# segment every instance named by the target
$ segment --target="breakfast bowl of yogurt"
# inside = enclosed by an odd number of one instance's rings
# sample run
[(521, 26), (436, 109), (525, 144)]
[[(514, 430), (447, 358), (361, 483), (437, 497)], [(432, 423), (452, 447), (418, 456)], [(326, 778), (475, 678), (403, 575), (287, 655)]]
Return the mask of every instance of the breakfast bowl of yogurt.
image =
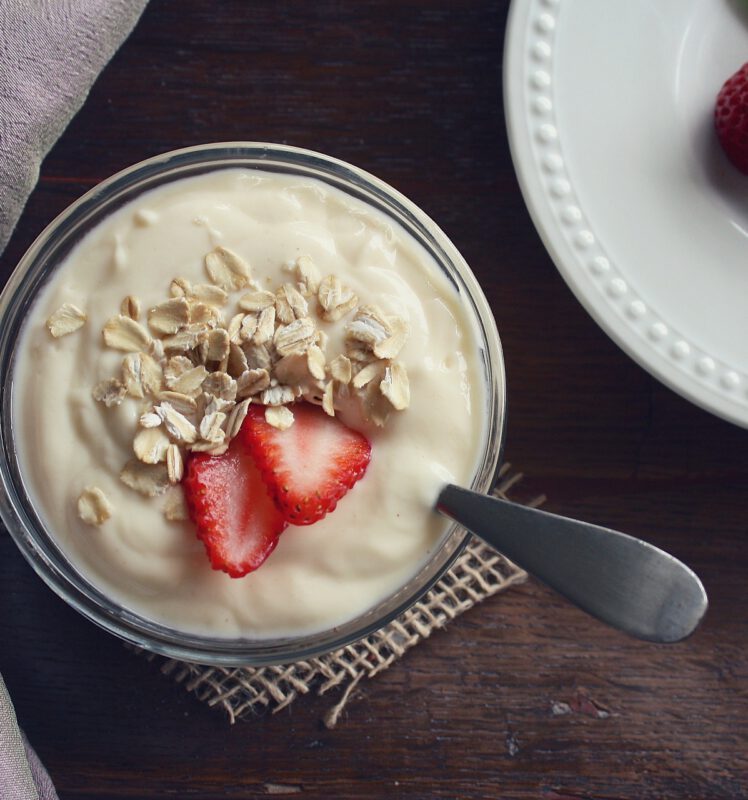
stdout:
[(495, 482), (501, 454), (505, 414), (504, 368), (498, 333), (488, 304), (474, 276), (454, 246), (427, 214), (379, 179), (351, 165), (312, 151), (264, 143), (226, 143), (185, 148), (141, 162), (96, 186), (53, 221), (22, 258), (0, 297), (0, 357), (5, 380), (0, 391), (0, 516), (20, 550), (47, 584), (85, 617), (128, 642), (158, 653), (197, 662), (230, 665), (282, 664), (328, 652), (379, 628), (421, 597), (447, 570), (468, 539), (466, 531), (433, 511), (439, 490), (450, 482), (487, 494)]

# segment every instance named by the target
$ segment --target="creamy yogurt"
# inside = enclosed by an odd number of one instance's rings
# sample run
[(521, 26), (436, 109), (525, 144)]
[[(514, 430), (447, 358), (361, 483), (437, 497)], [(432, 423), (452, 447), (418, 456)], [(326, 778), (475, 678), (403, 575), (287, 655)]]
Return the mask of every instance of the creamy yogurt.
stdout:
[[(483, 446), (486, 393), (480, 365), (477, 328), (451, 284), (428, 254), (405, 231), (374, 209), (314, 179), (236, 169), (184, 179), (146, 193), (102, 222), (70, 254), (41, 293), (24, 325), (14, 377), (13, 422), (25, 487), (46, 526), (77, 570), (118, 604), (153, 621), (188, 633), (226, 637), (269, 637), (312, 633), (344, 623), (367, 610), (409, 581), (440, 541), (449, 524), (431, 509), (444, 480), (470, 485)], [(213, 570), (190, 522), (168, 522), (163, 513), (164, 497), (144, 498), (120, 482), (119, 472), (132, 455), (132, 439), (144, 402), (129, 398), (110, 409), (92, 399), (92, 386), (119, 373), (123, 353), (103, 347), (102, 328), (127, 294), (139, 297), (145, 310), (167, 299), (170, 281), (182, 275), (194, 283), (207, 283), (203, 257), (218, 244), (232, 249), (249, 263), (256, 281), (273, 289), (290, 278), (283, 266), (302, 255), (311, 256), (321, 275), (335, 274), (365, 302), (408, 320), (411, 333), (399, 357), (410, 378), (411, 406), (393, 414), (383, 428), (372, 427), (347, 410), (344, 421), (365, 433), (372, 445), (372, 459), (364, 478), (340, 501), (335, 511), (313, 526), (287, 528), (269, 559), (256, 571), (238, 580)], [(77, 513), (77, 497), (90, 484), (100, 487), (115, 509), (112, 517), (97, 528), (83, 523)], [(44, 321), (65, 302), (84, 309), (89, 319), (79, 331), (53, 340)], [(328, 358), (341, 351), (344, 321), (319, 325), (329, 333)]]

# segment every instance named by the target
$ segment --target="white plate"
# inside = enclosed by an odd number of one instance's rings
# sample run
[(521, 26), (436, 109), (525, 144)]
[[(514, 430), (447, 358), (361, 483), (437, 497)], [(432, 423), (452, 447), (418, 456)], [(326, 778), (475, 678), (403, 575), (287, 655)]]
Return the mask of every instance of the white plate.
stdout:
[(748, 59), (748, 13), (740, 0), (629, 0), (615, 3), (598, 0), (514, 0), (508, 24), (504, 60), (504, 97), (510, 143), (523, 194), (538, 231), (562, 276), (598, 324), (632, 357), (671, 388), (711, 412), (748, 428), (748, 179), (732, 167), (720, 149), (713, 132), (712, 113), (716, 95), (724, 81)]

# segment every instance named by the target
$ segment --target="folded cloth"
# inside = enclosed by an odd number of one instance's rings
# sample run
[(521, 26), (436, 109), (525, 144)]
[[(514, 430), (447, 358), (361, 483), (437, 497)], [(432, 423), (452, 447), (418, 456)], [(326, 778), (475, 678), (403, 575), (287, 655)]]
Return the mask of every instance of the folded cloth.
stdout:
[[(0, 249), (1, 253), (38, 178), (41, 161), (81, 106), (97, 76), (133, 28), (148, 0), (0, 0)], [(20, 730), (5, 686), (0, 676), (0, 799), (5, 800), (57, 800), (57, 795), (48, 775)]]
[(16, 716), (5, 685), (0, 675), (0, 797), (4, 800), (58, 800), (58, 796), (46, 771), (18, 727)]
[(41, 162), (81, 106), (97, 76), (133, 28), (148, 0), (0, 0), (0, 253), (4, 248), (29, 196), (37, 181)]

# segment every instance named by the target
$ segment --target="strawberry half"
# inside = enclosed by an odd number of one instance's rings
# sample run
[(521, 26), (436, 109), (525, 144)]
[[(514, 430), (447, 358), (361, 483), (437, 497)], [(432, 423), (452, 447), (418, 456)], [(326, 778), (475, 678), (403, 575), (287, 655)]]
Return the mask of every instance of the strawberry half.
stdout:
[(363, 476), (370, 460), (372, 446), (363, 435), (349, 428), (336, 418), (330, 417), (318, 406), (302, 402), (291, 406), (295, 421), (290, 428), (282, 431), (265, 422), (265, 407), (251, 404), (239, 437), (247, 446), (259, 469), (271, 495), (287, 521), (295, 525), (309, 525), (321, 519), (335, 508), (339, 499)]
[(258, 568), (275, 548), (281, 533), (288, 525), (270, 497), (260, 474), (245, 446), (236, 438), (224, 454), (217, 456), (198, 454), (191, 457), (183, 484), (190, 515), (197, 529), (197, 536), (204, 544), (213, 568), (227, 573), (232, 577), (241, 577)]

